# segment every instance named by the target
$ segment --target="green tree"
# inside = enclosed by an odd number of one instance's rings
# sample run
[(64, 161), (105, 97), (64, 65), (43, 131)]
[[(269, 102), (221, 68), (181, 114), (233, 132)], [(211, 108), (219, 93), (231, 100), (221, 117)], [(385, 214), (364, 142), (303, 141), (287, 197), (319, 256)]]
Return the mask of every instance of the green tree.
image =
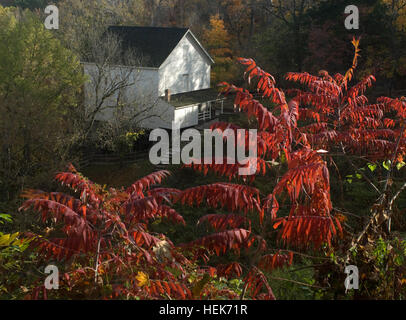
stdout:
[[(13, 1), (15, 6), (24, 9), (31, 9), (31, 10), (40, 8), (41, 9), (45, 8), (47, 5), (52, 4), (48, 2), (50, 1), (44, 0), (15, 0), (17, 1)], [(54, 0), (53, 3), (54, 4), (58, 2)]]
[(85, 1), (79, 0), (59, 0), (58, 5), (60, 16), (60, 27), (58, 31), (58, 35), (66, 47), (72, 50), (83, 59), (87, 55), (92, 48), (92, 43), (95, 39), (99, 39), (107, 30), (110, 25), (142, 25), (146, 23), (145, 10), (142, 0), (115, 1), (103, 0), (89, 0)]
[(51, 31), (45, 29), (41, 20), (34, 14), (27, 10), (23, 11), (13, 8), (4, 8), (0, 6), (0, 111), (1, 115), (0, 120), (0, 193), (2, 200), (11, 200), (21, 188), (37, 184), (41, 175), (45, 180), (48, 174), (58, 167), (62, 160), (66, 160), (70, 140), (74, 133), (69, 121), (71, 112), (76, 105), (79, 91), (84, 81), (80, 64), (77, 58), (56, 39)]

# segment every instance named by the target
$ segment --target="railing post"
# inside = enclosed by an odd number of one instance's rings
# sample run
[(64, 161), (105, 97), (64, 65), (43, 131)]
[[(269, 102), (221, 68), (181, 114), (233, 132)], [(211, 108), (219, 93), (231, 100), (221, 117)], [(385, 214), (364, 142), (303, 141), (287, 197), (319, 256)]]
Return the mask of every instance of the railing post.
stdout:
[(209, 101), (209, 120), (211, 120), (212, 116), (212, 101)]

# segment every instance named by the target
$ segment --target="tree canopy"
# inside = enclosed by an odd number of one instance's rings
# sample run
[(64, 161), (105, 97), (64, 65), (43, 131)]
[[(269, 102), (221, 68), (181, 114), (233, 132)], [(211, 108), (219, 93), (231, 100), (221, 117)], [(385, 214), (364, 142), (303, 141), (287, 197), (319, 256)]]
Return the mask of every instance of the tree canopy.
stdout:
[(17, 9), (0, 7), (0, 112), (2, 116), (0, 120), (1, 142), (1, 163), (0, 170), (2, 178), (0, 182), (0, 188), (9, 192), (24, 183), (21, 179), (25, 174), (34, 175), (44, 172), (44, 168), (55, 165), (62, 157), (61, 145), (67, 143), (68, 137), (73, 134), (71, 129), (67, 122), (70, 116), (70, 110), (77, 105), (77, 98), (84, 80), (78, 58), (62, 46), (61, 42), (50, 31), (45, 29), (43, 24), (36, 15), (27, 10), (21, 11)]

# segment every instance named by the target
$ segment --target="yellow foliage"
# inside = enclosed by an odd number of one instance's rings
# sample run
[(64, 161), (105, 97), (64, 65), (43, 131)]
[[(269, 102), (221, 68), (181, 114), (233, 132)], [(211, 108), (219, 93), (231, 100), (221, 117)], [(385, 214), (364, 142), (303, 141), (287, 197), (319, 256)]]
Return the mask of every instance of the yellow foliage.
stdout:
[(204, 39), (207, 43), (209, 50), (214, 49), (222, 49), (226, 50), (227, 49), (231, 52), (228, 48), (229, 47), (230, 37), (225, 27), (224, 22), (218, 15), (211, 16), (210, 21), (210, 28), (204, 30)]
[(5, 247), (10, 246), (17, 242), (18, 241), (17, 238), (19, 234), (18, 231), (17, 233), (11, 234), (4, 234), (0, 233), (0, 247)]
[(15, 8), (8, 8), (2, 7), (0, 4), (0, 28), (3, 29), (10, 29), (15, 26), (16, 22), (15, 14), (13, 14), (13, 10), (15, 10)]
[(406, 30), (406, 0), (383, 0), (389, 10), (391, 16), (395, 18), (396, 27), (401, 31), (405, 32)]
[(210, 25), (209, 29), (204, 30), (203, 38), (211, 56), (212, 56), (215, 62), (212, 73), (212, 77), (215, 84), (220, 81), (231, 81), (234, 75), (233, 60), (233, 54), (231, 48), (231, 38), (225, 26), (223, 21), (218, 14), (210, 17)]
[(141, 287), (142, 287), (148, 284), (149, 280), (148, 275), (143, 272), (138, 272), (137, 277), (136, 275), (136, 279), (138, 282), (138, 286)]

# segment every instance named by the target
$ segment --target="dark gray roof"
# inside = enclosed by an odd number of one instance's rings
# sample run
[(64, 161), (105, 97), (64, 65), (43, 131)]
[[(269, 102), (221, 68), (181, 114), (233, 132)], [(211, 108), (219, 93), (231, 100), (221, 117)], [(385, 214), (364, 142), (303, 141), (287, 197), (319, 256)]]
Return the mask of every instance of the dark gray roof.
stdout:
[(122, 42), (123, 49), (132, 49), (140, 53), (145, 60), (146, 65), (142, 65), (145, 67), (152, 67), (159, 68), (174, 49), (181, 39), (182, 39), (189, 29), (185, 28), (174, 28), (152, 27), (120, 26), (111, 26), (108, 30), (119, 37)]

